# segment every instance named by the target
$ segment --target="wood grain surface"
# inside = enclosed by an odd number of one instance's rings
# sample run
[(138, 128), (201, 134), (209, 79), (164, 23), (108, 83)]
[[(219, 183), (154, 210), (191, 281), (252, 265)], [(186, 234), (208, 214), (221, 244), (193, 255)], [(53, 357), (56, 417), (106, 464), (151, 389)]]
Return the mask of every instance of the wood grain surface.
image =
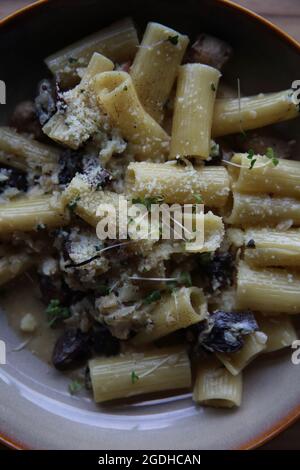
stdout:
[[(300, 41), (300, 0), (236, 0), (235, 2), (256, 12), (263, 16), (286, 31), (296, 39)], [(300, 421), (272, 441), (261, 448), (262, 449), (270, 449), (274, 450), (285, 449), (295, 449), (300, 450)], [(0, 0), (0, 18), (9, 14), (15, 10), (34, 2), (29, 0)], [(0, 450), (5, 450), (3, 449), (0, 444)]]

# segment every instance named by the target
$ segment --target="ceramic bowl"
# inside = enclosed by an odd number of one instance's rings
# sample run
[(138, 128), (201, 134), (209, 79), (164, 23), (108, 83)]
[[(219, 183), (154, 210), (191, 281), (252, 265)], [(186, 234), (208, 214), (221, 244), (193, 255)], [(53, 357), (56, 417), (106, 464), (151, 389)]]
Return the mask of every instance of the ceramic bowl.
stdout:
[[(0, 367), (0, 440), (15, 448), (52, 449), (209, 449), (254, 448), (277, 434), (300, 415), (300, 368), (291, 363), (291, 351), (254, 362), (245, 372), (245, 393), (242, 407), (235, 411), (203, 408), (194, 406), (189, 395), (110, 406), (96, 406), (89, 398), (71, 397), (67, 389), (68, 380), (28, 351), (17, 352), (11, 351), (20, 341), (8, 325), (5, 315), (0, 314), (0, 337), (7, 342), (7, 365)], [(234, 58), (224, 72), (225, 79), (235, 86), (239, 77), (244, 93), (268, 92), (288, 88), (295, 79), (299, 79), (300, 61), (300, 48), (298, 44), (274, 26), (252, 13), (227, 1), (215, 0), (154, 0), (114, 2), (110, 0), (52, 0), (39, 2), (16, 13), (0, 22), (0, 51), (1, 63), (0, 78), (7, 83), (7, 105), (0, 105), (0, 123), (4, 123), (9, 112), (17, 101), (33, 96), (37, 81), (47, 73), (42, 58), (62, 47), (125, 16), (132, 16), (142, 31), (149, 19), (158, 21), (193, 36), (204, 30), (228, 41), (234, 49)], [(282, 133), (291, 140), (299, 136), (300, 130), (300, 119), (279, 126)]]

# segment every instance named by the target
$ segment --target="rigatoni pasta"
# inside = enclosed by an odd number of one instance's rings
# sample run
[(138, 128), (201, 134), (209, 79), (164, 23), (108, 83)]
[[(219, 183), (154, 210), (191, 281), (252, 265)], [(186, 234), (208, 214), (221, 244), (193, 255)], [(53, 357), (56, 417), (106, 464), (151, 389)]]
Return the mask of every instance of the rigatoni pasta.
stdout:
[(106, 56), (111, 60), (118, 63), (125, 62), (132, 59), (137, 51), (138, 41), (137, 33), (131, 18), (126, 18), (102, 30), (76, 42), (65, 48), (49, 56), (45, 60), (46, 64), (51, 71), (58, 79), (62, 86), (66, 88), (78, 83), (80, 71), (88, 65), (93, 53), (97, 52)]
[(24, 171), (47, 172), (56, 170), (60, 153), (58, 149), (39, 142), (16, 132), (14, 129), (6, 127), (0, 127), (0, 163), (11, 166)]
[(261, 354), (266, 350), (267, 340), (268, 339), (266, 334), (260, 331), (250, 334), (246, 339), (242, 349), (234, 354), (220, 353), (216, 354), (217, 358), (221, 361), (230, 373), (234, 376), (238, 376), (248, 364), (254, 360), (257, 356)]
[(229, 165), (228, 169), (233, 181), (233, 189), (239, 192), (252, 194), (263, 193), (271, 193), (280, 196), (296, 198), (300, 198), (300, 162), (281, 159), (277, 159), (277, 164), (275, 167), (270, 159), (264, 156), (254, 155), (252, 158), (256, 160), (253, 168), (249, 168), (249, 163), (248, 154), (235, 154), (231, 160), (232, 165)]
[(163, 348), (159, 349), (150, 349), (140, 353), (125, 354), (119, 357), (108, 359), (94, 359), (89, 362), (89, 366), (95, 402), (102, 402), (118, 398), (128, 398), (140, 394), (146, 394), (159, 391), (181, 389), (189, 388), (191, 384), (191, 374), (189, 360), (187, 354), (184, 349), (176, 348)]
[(206, 358), (197, 366), (195, 382), (193, 389), (193, 401), (200, 405), (224, 408), (230, 408), (241, 405), (242, 397), (242, 389), (243, 385), (242, 374), (232, 375), (219, 360), (214, 357), (212, 358)]
[(273, 314), (280, 313), (295, 314), (299, 313), (300, 307), (300, 277), (299, 273), (278, 268), (256, 268), (248, 266), (245, 262), (241, 262), (238, 267), (237, 282), (237, 300), (238, 308), (243, 309), (251, 309), (255, 311), (262, 311), (266, 313)]
[(262, 127), (279, 122), (295, 118), (298, 114), (298, 105), (293, 102), (292, 97), (292, 90), (285, 90), (280, 92), (265, 94), (261, 94), (254, 96), (231, 99), (221, 99), (217, 100), (215, 105), (212, 129), (212, 137), (224, 136), (229, 134), (240, 133), (248, 130)]
[(49, 119), (43, 127), (43, 132), (54, 141), (67, 146), (75, 150), (97, 132), (103, 118), (100, 113), (91, 94), (90, 83), (94, 76), (102, 72), (113, 70), (114, 66), (113, 62), (108, 59), (104, 56), (98, 53), (94, 53), (89, 63), (79, 84), (73, 89), (65, 93), (64, 98), (66, 105), (66, 109), (63, 113), (59, 110)]
[(293, 324), (291, 319), (287, 315), (283, 316), (269, 317), (271, 316), (258, 315), (257, 318), (260, 330), (267, 335), (267, 339), (266, 348), (263, 353), (267, 353), (277, 351), (291, 346), (298, 338), (296, 330)]
[[(193, 225), (198, 223), (194, 220), (197, 218), (203, 217), (203, 243), (198, 243), (197, 239), (194, 241), (186, 242), (185, 247), (185, 251), (192, 253), (201, 253), (214, 252), (220, 247), (224, 237), (225, 232), (224, 225), (222, 221), (222, 218), (215, 215), (211, 211), (206, 214), (198, 214), (186, 215), (185, 217), (186, 223), (188, 218), (192, 219), (190, 223), (193, 229), (194, 233), (197, 229), (197, 225), (193, 226)], [(201, 219), (198, 224), (201, 227)]]
[(126, 72), (106, 72), (95, 77), (93, 85), (100, 106), (105, 110), (116, 127), (120, 129), (122, 134), (130, 143), (130, 149), (137, 158), (142, 160), (147, 159), (163, 158), (168, 153), (169, 147), (169, 136), (160, 126), (143, 108), (139, 100), (131, 78)]
[(300, 266), (300, 230), (298, 229), (281, 230), (268, 228), (254, 228), (245, 230), (244, 239), (245, 248), (244, 257), (245, 261), (256, 266), (267, 267), (277, 266), (280, 267), (290, 267), (295, 268)]
[(195, 287), (190, 288), (181, 288), (180, 290), (172, 292), (163, 296), (159, 304), (152, 312), (151, 317), (151, 323), (149, 327), (142, 330), (136, 334), (132, 341), (134, 345), (138, 346), (152, 342), (177, 330), (182, 328), (186, 328), (204, 319), (207, 313), (207, 305), (202, 290)]
[[(148, 24), (140, 46), (133, 20), (124, 19), (51, 55), (45, 61), (55, 77), (40, 81), (36, 97), (18, 104), (10, 121), (17, 128), (0, 127), (0, 270), (1, 300), (12, 297), (18, 312), (13, 312), (12, 324), (24, 334), (30, 333), (25, 344), (37, 354), (40, 343), (43, 357), (59, 371), (73, 369), (69, 390), (72, 395), (79, 392), (82, 381), (98, 403), (160, 392), (171, 394), (176, 390), (191, 392), (197, 405), (231, 408), (241, 406), (244, 368), (259, 356), (293, 346), (298, 336), (293, 320), (300, 311), (300, 162), (277, 157), (290, 156), (290, 144), (261, 130), (255, 138), (244, 131), (297, 117), (299, 113), (291, 90), (245, 97), (228, 95), (219, 70), (228, 58), (229, 45), (211, 36), (200, 35), (190, 48), (187, 33), (152, 21)], [(44, 308), (41, 316), (36, 317), (25, 301), (28, 285)]]
[(69, 215), (67, 211), (65, 211), (60, 199), (54, 196), (39, 196), (41, 197), (24, 198), (20, 198), (12, 202), (0, 204), (0, 228), (1, 234), (11, 233), (18, 230), (23, 231), (27, 231), (38, 230), (40, 226), (44, 228), (47, 227), (52, 228), (64, 226), (69, 223)]
[(201, 195), (203, 203), (210, 207), (221, 207), (226, 204), (229, 194), (229, 178), (226, 169), (222, 167), (183, 167), (167, 163), (163, 164), (155, 163), (142, 162), (140, 163), (130, 163), (127, 169), (127, 184), (128, 192), (134, 197), (150, 197), (161, 196), (166, 203), (192, 204), (196, 202), (195, 195)]
[(296, 227), (300, 226), (300, 199), (284, 197), (273, 197), (268, 194), (249, 194), (239, 193), (234, 191), (232, 195), (232, 208), (230, 214), (224, 219), (228, 224), (246, 227), (257, 225), (271, 226), (276, 227), (278, 224), (291, 221), (291, 225)]
[(175, 100), (170, 153), (170, 160), (179, 157), (196, 157), (202, 160), (208, 159), (210, 153), (211, 131), (215, 100), (220, 74), (218, 70), (206, 65), (200, 64), (187, 64), (179, 68), (177, 88)]
[(178, 68), (181, 63), (183, 57), (189, 41), (188, 37), (179, 33), (176, 31), (161, 24), (150, 22), (147, 26), (143, 38), (131, 67), (130, 73), (139, 98), (146, 112), (152, 116), (157, 122), (161, 123), (163, 119), (165, 106), (178, 73)]

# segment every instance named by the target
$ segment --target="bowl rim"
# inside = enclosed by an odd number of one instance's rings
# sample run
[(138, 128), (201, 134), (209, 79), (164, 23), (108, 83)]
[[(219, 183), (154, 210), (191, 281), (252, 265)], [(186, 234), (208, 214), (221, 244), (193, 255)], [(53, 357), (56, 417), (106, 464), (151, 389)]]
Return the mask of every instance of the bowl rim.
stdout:
[[(300, 417), (300, 401), (299, 404), (295, 407), (286, 415), (271, 426), (265, 431), (256, 435), (251, 439), (238, 446), (231, 449), (232, 450), (252, 450), (270, 441), (297, 421)], [(212, 0), (216, 3), (224, 6), (229, 9), (237, 11), (246, 16), (252, 21), (258, 22), (268, 29), (272, 31), (286, 43), (300, 54), (300, 43), (295, 39), (279, 27), (260, 15), (245, 7), (237, 4), (230, 0)], [(0, 20), (0, 28), (22, 16), (28, 14), (53, 0), (38, 0), (33, 3), (18, 9), (1, 19)], [(0, 442), (10, 448), (16, 450), (29, 450), (29, 447), (25, 443), (14, 439), (3, 433), (0, 428)]]

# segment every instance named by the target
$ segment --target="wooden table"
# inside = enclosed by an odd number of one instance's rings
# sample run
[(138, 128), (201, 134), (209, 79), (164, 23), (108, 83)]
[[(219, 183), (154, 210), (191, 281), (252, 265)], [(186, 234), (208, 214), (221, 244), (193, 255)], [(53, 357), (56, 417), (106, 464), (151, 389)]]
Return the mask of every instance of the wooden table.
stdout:
[[(253, 10), (254, 11), (265, 17), (285, 30), (296, 39), (300, 41), (300, 0), (234, 0), (239, 4)], [(271, 442), (263, 447), (262, 449), (296, 449), (300, 450), (300, 421)], [(30, 0), (0, 0), (0, 18), (23, 6), (24, 6), (34, 2)]]

